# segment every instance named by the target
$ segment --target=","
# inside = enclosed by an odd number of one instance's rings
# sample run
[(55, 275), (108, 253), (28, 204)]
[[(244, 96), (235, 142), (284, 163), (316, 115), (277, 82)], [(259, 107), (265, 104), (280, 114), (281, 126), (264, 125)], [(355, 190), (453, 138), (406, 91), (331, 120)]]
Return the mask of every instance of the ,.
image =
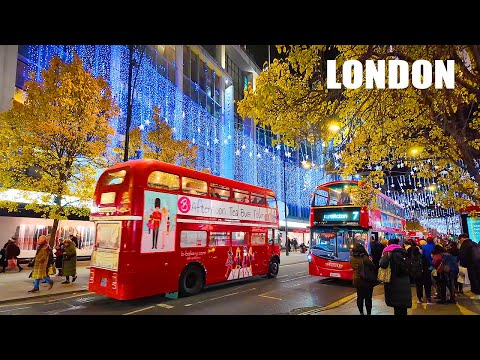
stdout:
[(431, 62), (424, 60), (417, 60), (413, 62), (410, 74), (408, 61), (400, 60), (388, 60), (388, 69), (386, 69), (386, 60), (365, 60), (365, 75), (363, 65), (359, 60), (348, 60), (343, 63), (342, 68), (342, 83), (336, 82), (336, 60), (327, 60), (327, 89), (340, 89), (342, 84), (349, 89), (356, 89), (361, 87), (365, 78), (365, 87), (368, 89), (374, 89), (374, 82), (377, 89), (404, 89), (409, 86), (410, 76), (414, 87), (418, 89), (426, 89), (433, 85), (433, 77), (436, 90), (444, 87), (448, 89), (454, 89), (455, 83), (454, 60), (446, 60), (446, 66), (443, 60), (435, 60), (433, 69)]
[(309, 256), (309, 274), (311, 275), (352, 280), (353, 272), (350, 263), (350, 248), (356, 243), (360, 243), (370, 252), (370, 240), (373, 235), (379, 242), (383, 237), (387, 240), (398, 237), (403, 243), (405, 235), (405, 229), (406, 221), (404, 217), (404, 209), (392, 199), (380, 193), (376, 198), (377, 208), (370, 210), (366, 207), (354, 206), (350, 193), (352, 188), (358, 186), (358, 182), (351, 180), (341, 180), (323, 184), (317, 187), (313, 195), (310, 217), (310, 228), (311, 236)]
[(150, 159), (143, 159), (124, 162), (106, 169), (98, 180), (95, 193), (95, 204), (98, 210), (90, 216), (96, 227), (96, 235), (89, 280), (89, 290), (116, 299), (125, 300), (178, 291), (181, 296), (195, 295), (208, 285), (260, 275), (275, 277), (278, 273), (280, 261), (280, 247), (277, 241), (279, 222), (276, 196), (272, 190)]

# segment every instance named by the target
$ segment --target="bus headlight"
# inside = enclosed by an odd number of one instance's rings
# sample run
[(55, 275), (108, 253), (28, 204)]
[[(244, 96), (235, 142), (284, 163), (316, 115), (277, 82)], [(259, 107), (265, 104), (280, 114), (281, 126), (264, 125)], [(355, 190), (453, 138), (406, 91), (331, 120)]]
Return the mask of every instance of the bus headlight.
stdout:
[(307, 257), (308, 262), (311, 262), (312, 261), (312, 257), (311, 254), (308, 254)]

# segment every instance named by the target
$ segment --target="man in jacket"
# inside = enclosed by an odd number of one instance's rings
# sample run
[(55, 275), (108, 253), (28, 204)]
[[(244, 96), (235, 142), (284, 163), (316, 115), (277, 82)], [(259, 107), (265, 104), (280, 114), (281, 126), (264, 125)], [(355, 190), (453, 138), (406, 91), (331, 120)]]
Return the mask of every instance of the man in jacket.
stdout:
[(475, 243), (470, 239), (469, 239), (467, 234), (461, 234), (459, 237), (460, 246), (458, 258), (461, 266), (467, 268), (469, 278), (471, 286), (471, 290), (474, 295), (470, 299), (476, 300), (480, 300), (480, 260), (476, 254), (480, 253), (479, 245)]

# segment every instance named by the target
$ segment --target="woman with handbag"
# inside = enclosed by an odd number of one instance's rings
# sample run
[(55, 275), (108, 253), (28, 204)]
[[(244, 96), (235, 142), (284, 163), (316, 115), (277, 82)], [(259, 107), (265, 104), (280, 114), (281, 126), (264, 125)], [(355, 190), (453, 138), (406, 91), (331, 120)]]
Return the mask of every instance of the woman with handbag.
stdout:
[(383, 251), (383, 253), (379, 263), (380, 268), (385, 269), (390, 268), (390, 278), (388, 282), (384, 282), (385, 298), (386, 305), (394, 308), (394, 315), (407, 315), (407, 309), (412, 307), (412, 294), (407, 259), (407, 251), (399, 245), (399, 239), (391, 239), (388, 246)]
[(372, 301), (373, 287), (377, 284), (375, 266), (368, 256), (368, 254), (363, 245), (356, 243), (353, 247), (351, 252), (350, 261), (353, 271), (353, 284), (357, 291), (357, 306), (361, 315), (364, 315), (363, 305), (364, 301), (367, 312), (367, 315), (371, 315), (372, 305)]

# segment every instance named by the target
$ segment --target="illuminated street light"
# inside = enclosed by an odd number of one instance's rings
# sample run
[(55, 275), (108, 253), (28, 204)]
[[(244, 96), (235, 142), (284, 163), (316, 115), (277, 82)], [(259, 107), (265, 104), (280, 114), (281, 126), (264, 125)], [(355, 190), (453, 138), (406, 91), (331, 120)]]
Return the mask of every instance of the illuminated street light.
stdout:
[(337, 122), (333, 122), (328, 125), (328, 130), (333, 133), (335, 133), (339, 132), (341, 128), (339, 124)]
[(423, 150), (424, 148), (423, 146), (415, 145), (416, 146), (412, 146), (408, 151), (408, 153), (412, 156), (416, 156), (420, 154)]
[(432, 185), (429, 186), (428, 189), (429, 190), (432, 192), (434, 192), (436, 190), (436, 186), (432, 184)]

